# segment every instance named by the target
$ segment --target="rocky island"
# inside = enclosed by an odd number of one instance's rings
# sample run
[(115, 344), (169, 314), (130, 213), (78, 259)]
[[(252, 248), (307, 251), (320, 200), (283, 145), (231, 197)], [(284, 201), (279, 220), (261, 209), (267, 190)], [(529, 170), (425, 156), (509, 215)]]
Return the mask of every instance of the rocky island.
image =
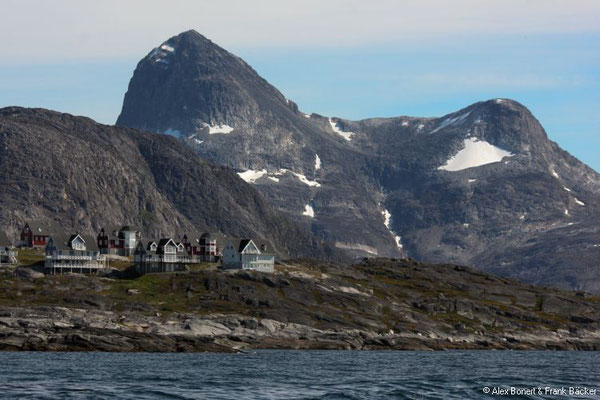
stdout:
[(273, 274), (250, 271), (220, 271), (214, 264), (197, 265), (184, 272), (135, 276), (129, 268), (107, 270), (104, 276), (87, 276), (76, 274), (57, 276), (44, 275), (24, 266), (7, 268), (0, 272), (0, 350), (87, 351), (194, 351), (234, 352), (260, 348), (293, 349), (408, 349), (431, 350), (462, 349), (529, 349), (600, 350), (600, 298), (583, 292), (573, 292), (530, 285), (511, 279), (497, 277), (465, 267), (453, 265), (430, 265), (410, 260), (370, 258), (352, 265), (306, 260), (280, 262)]

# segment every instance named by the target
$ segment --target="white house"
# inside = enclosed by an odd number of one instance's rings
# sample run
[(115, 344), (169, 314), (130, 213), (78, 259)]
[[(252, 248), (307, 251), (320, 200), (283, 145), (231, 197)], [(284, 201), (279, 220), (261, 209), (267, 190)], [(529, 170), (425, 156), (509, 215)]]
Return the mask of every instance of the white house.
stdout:
[(256, 270), (264, 272), (274, 272), (274, 267), (275, 255), (271, 253), (267, 253), (268, 247), (267, 243), (258, 242), (261, 244), (257, 245), (252, 239), (227, 239), (222, 254), (222, 267), (225, 269), (245, 269)]
[(100, 255), (96, 240), (92, 236), (77, 234), (66, 234), (51, 234), (48, 238), (45, 250), (45, 272), (51, 274), (61, 274), (67, 272), (87, 273), (88, 274), (94, 273), (105, 267), (105, 262), (104, 257)]
[(184, 245), (176, 242), (170, 238), (164, 238), (159, 241), (149, 241), (144, 246), (144, 241), (140, 241), (135, 249), (134, 258), (136, 265), (136, 269), (138, 273), (143, 274), (153, 272), (168, 272), (181, 271), (185, 270), (185, 264), (194, 262), (194, 258), (188, 255)]

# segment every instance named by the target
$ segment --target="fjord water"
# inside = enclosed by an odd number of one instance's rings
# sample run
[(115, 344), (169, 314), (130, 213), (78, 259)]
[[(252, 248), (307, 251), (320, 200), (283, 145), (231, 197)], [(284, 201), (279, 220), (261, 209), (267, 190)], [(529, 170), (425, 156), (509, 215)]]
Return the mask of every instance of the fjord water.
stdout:
[(496, 351), (402, 352), (392, 351), (296, 351), (262, 350), (243, 354), (123, 353), (55, 353), (13, 352), (0, 353), (0, 397), (24, 399), (305, 399), (455, 399), (512, 398), (533, 399), (600, 398), (596, 396), (527, 395), (517, 396), (492, 396), (483, 392), (485, 387), (527, 388), (534, 387), (584, 387), (596, 389), (600, 386), (600, 357), (592, 352)]

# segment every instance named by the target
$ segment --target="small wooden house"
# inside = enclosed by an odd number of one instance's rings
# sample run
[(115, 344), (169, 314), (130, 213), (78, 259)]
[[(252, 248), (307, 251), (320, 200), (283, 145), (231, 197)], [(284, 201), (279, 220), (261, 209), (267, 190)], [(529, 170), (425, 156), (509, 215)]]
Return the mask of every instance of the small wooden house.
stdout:
[(113, 254), (123, 256), (128, 256), (133, 255), (141, 236), (141, 232), (139, 228), (128, 225), (122, 226), (115, 226), (101, 229), (97, 236), (97, 244), (101, 254)]
[(226, 239), (224, 235), (220, 233), (213, 233), (207, 232), (202, 234), (198, 240), (198, 247), (199, 245), (198, 253), (201, 257), (203, 261), (208, 262), (217, 262), (221, 261), (223, 248), (225, 247)]
[(49, 236), (45, 250), (46, 257), (45, 262), (45, 272), (48, 274), (61, 274), (66, 272), (77, 273), (92, 274), (105, 267), (105, 261), (103, 256), (101, 256), (96, 242), (92, 236), (75, 233), (71, 234), (59, 233), (61, 234), (53, 234)]
[(181, 236), (181, 243), (183, 244), (188, 255), (192, 257), (198, 262), (218, 262), (221, 260), (222, 252), (225, 242), (225, 236), (219, 233), (212, 233), (206, 232), (201, 234), (197, 233), (187, 233)]
[(192, 257), (189, 256), (185, 250), (183, 243), (178, 243), (171, 238), (161, 238), (158, 242), (151, 240), (146, 241), (144, 240), (139, 241), (134, 253), (134, 258), (136, 266), (136, 271), (141, 274), (156, 272), (168, 272), (181, 271), (185, 270), (185, 264), (193, 261)]
[(45, 247), (47, 243), (48, 237), (52, 234), (62, 232), (62, 229), (55, 223), (48, 223), (36, 221), (30, 221), (25, 223), (20, 233), (20, 240), (19, 245), (23, 247)]
[(264, 272), (273, 272), (274, 268), (275, 254), (268, 252), (267, 242), (259, 242), (258, 246), (252, 239), (228, 239), (225, 244), (222, 254), (222, 267), (225, 269), (239, 269), (256, 270)]

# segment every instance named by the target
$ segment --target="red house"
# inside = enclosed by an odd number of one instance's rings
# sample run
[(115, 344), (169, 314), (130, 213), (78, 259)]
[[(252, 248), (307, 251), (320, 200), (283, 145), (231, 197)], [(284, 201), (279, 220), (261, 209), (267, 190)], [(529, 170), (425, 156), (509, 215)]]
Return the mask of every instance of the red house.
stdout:
[(125, 225), (120, 227), (118, 226), (101, 229), (97, 236), (97, 243), (101, 254), (114, 254), (124, 256), (128, 256), (133, 254), (135, 248), (141, 237), (141, 233), (139, 229), (128, 225)]
[(198, 240), (199, 248), (198, 253), (204, 261), (209, 262), (220, 262), (222, 255), (222, 251), (224, 247), (226, 241), (225, 236), (219, 233), (211, 233), (207, 232), (202, 234)]
[(20, 240), (19, 244), (24, 247), (45, 247), (50, 235), (62, 232), (62, 229), (55, 223), (47, 223), (35, 221), (30, 222), (26, 222), (20, 233)]
[(221, 258), (221, 252), (225, 243), (225, 236), (219, 233), (210, 233), (206, 232), (201, 234), (197, 233), (185, 234), (181, 237), (180, 243), (184, 246), (185, 251), (188, 255), (197, 257), (199, 261), (208, 262), (218, 262)]
[(200, 235), (197, 233), (193, 233), (187, 234), (186, 232), (181, 238), (180, 243), (183, 244), (185, 251), (189, 255), (199, 255), (198, 239)]

